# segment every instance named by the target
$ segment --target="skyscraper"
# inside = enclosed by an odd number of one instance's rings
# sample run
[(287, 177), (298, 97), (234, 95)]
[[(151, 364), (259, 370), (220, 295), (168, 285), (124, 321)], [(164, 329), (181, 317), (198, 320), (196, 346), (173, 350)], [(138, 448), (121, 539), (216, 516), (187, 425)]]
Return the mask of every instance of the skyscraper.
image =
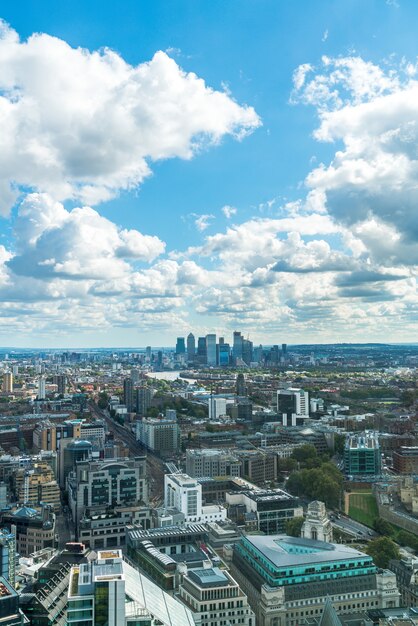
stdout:
[(216, 355), (216, 334), (208, 334), (206, 337), (206, 342), (207, 364), (210, 366), (216, 366), (217, 362)]
[(175, 349), (176, 355), (185, 354), (186, 350), (184, 337), (179, 337), (177, 338), (176, 347), (176, 351)]
[(228, 366), (230, 363), (230, 345), (226, 343), (219, 343), (218, 350), (219, 353), (218, 360), (219, 365), (222, 367)]
[(187, 337), (187, 357), (189, 362), (193, 362), (195, 358), (196, 347), (195, 344), (195, 339), (194, 334), (190, 333)]
[(199, 337), (198, 339), (197, 352), (197, 359), (199, 363), (199, 364), (203, 365), (207, 364), (207, 352), (206, 337)]
[(243, 353), (243, 338), (241, 334), (241, 332), (235, 331), (234, 330), (233, 337), (233, 358), (236, 363), (237, 358), (238, 359), (242, 359)]

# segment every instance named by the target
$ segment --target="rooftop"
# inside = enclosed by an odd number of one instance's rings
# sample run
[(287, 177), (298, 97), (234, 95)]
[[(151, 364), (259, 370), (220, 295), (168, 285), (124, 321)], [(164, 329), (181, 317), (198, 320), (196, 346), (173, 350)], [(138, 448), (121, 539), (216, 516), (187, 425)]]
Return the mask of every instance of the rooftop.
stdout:
[(189, 572), (188, 575), (191, 580), (196, 583), (201, 587), (216, 587), (227, 586), (230, 582), (228, 578), (224, 572), (216, 567), (211, 568), (204, 568), (194, 569)]
[(251, 544), (254, 549), (261, 553), (264, 558), (268, 560), (276, 567), (280, 568), (290, 566), (324, 562), (348, 560), (362, 558), (370, 562), (371, 558), (367, 554), (346, 545), (329, 543), (310, 539), (289, 537), (285, 535), (275, 535), (265, 536), (247, 535), (241, 540)]

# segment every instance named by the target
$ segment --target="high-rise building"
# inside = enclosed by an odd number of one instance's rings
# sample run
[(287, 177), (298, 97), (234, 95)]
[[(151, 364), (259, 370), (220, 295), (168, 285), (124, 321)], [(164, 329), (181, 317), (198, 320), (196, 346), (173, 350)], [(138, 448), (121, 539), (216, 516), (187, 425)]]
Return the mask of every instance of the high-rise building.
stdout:
[(201, 523), (221, 521), (226, 519), (226, 510), (224, 507), (217, 505), (202, 506), (202, 486), (196, 479), (192, 478), (186, 474), (177, 473), (164, 475), (164, 510), (175, 510), (184, 516), (184, 522), (196, 522)]
[(145, 385), (136, 389), (136, 412), (141, 416), (145, 416), (147, 412), (151, 405), (152, 395), (152, 389)]
[(178, 452), (180, 444), (180, 429), (176, 419), (144, 418), (136, 423), (136, 435), (138, 440), (149, 449), (163, 455), (174, 454)]
[(148, 578), (141, 574), (124, 559), (121, 550), (108, 549), (97, 552), (97, 559), (71, 568), (68, 590), (67, 623), (73, 626), (153, 626), (157, 624), (164, 626), (194, 626), (193, 613), (183, 604), (165, 592)]
[(178, 337), (177, 339), (175, 353), (176, 351), (176, 355), (179, 355), (187, 353), (186, 352), (185, 340), (184, 337)]
[(3, 375), (2, 389), (3, 393), (12, 393), (13, 391), (13, 376), (12, 372), (5, 372)]
[(193, 334), (189, 333), (187, 337), (187, 358), (189, 362), (193, 362), (195, 358), (196, 348), (195, 342), (195, 338)]
[(146, 354), (146, 359), (150, 360), (152, 355), (152, 350), (151, 346), (147, 346), (146, 349), (145, 356)]
[(66, 389), (67, 379), (65, 375), (61, 374), (60, 374), (58, 375), (53, 376), (53, 383), (58, 386), (57, 387), (57, 393), (60, 394), (65, 395), (66, 391)]
[(125, 378), (123, 382), (123, 400), (128, 412), (129, 413), (133, 411), (133, 383), (131, 378)]
[(246, 396), (246, 391), (247, 393), (246, 387), (244, 374), (242, 373), (238, 373), (236, 380), (236, 395), (239, 396)]
[(230, 362), (230, 345), (226, 343), (219, 343), (218, 350), (218, 363), (221, 367), (225, 367), (229, 366)]
[(0, 576), (0, 621), (2, 626), (24, 626), (29, 622), (24, 617), (19, 608), (19, 596), (18, 594), (8, 580)]
[(38, 380), (38, 391), (37, 396), (38, 400), (44, 400), (46, 397), (46, 381), (44, 376), (40, 376)]
[(4, 578), (13, 586), (15, 585), (16, 561), (16, 535), (5, 529), (0, 529), (0, 576)]
[(206, 344), (207, 364), (210, 366), (217, 366), (217, 361), (216, 338), (216, 334), (208, 334), (206, 337)]
[(69, 503), (73, 518), (78, 523), (86, 507), (100, 507), (107, 506), (112, 507), (123, 504), (128, 505), (135, 505), (148, 502), (148, 490), (146, 476), (146, 456), (127, 459), (99, 461), (90, 461), (78, 462), (75, 468), (69, 475), (67, 480)]
[(303, 424), (304, 419), (309, 417), (309, 394), (308, 392), (298, 388), (290, 388), (286, 389), (279, 389), (277, 392), (277, 413), (282, 416), (283, 425), (288, 426), (293, 426)]
[(216, 397), (210, 396), (209, 401), (208, 410), (209, 408), (209, 420), (216, 420), (221, 416), (226, 415), (226, 405), (227, 407), (226, 399), (221, 397)]
[(243, 355), (243, 338), (240, 331), (234, 331), (233, 336), (233, 342), (232, 355), (235, 362), (238, 360), (236, 359), (242, 359)]
[(242, 359), (248, 366), (252, 362), (253, 350), (253, 344), (250, 340), (244, 339), (242, 341)]
[(28, 556), (35, 552), (47, 548), (54, 548), (56, 543), (55, 515), (52, 511), (52, 507), (45, 505), (40, 512), (32, 508), (24, 506), (12, 511), (5, 511), (0, 513), (1, 520), (4, 525), (8, 527), (13, 527), (16, 538), (16, 551), (22, 556)]
[(197, 350), (197, 360), (200, 365), (206, 365), (207, 363), (207, 352), (206, 337), (199, 337), (198, 339)]

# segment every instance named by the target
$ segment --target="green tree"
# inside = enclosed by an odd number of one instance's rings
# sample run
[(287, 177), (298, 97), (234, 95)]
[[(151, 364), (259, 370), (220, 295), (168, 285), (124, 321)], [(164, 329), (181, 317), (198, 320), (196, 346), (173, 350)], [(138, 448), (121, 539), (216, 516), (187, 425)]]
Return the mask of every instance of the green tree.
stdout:
[(385, 520), (379, 517), (374, 520), (373, 526), (376, 531), (377, 532), (381, 535), (386, 536), (392, 536), (394, 533), (393, 528), (390, 523)]
[(398, 546), (388, 537), (379, 537), (369, 542), (366, 551), (373, 559), (376, 566), (383, 569), (387, 568), (389, 561), (393, 559), (398, 560), (400, 557)]
[(346, 435), (338, 433), (335, 434), (334, 443), (334, 450), (336, 454), (343, 455), (344, 451), (345, 441), (346, 443)]
[(294, 518), (287, 520), (285, 526), (286, 534), (293, 537), (300, 537), (301, 535), (301, 529), (304, 521), (304, 517), (294, 517)]
[(98, 407), (103, 410), (107, 408), (108, 404), (109, 398), (108, 394), (105, 392), (101, 392), (99, 395), (97, 405), (98, 403)]

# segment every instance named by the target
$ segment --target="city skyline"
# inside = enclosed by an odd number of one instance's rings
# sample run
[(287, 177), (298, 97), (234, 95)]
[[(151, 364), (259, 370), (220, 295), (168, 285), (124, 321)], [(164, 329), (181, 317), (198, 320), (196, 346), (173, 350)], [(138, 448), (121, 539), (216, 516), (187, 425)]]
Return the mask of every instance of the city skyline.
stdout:
[(371, 0), (365, 9), (361, 0), (326, 0), (320, 3), (243, 0), (239, 3), (179, 1), (175, 10), (160, 0), (151, 4), (126, 0), (118, 6), (76, 1), (68, 8), (49, 1), (36, 6), (26, 0), (16, 5), (8, 0), (2, 4), (0, 30), (0, 345), (20, 348), (169, 346), (192, 330), (196, 338), (212, 334), (230, 336), (238, 326), (255, 344), (274, 345), (281, 337), (289, 344), (378, 342), (413, 343), (417, 327), (418, 221), (416, 217), (418, 50), (413, 25), (418, 9), (412, 0)]

